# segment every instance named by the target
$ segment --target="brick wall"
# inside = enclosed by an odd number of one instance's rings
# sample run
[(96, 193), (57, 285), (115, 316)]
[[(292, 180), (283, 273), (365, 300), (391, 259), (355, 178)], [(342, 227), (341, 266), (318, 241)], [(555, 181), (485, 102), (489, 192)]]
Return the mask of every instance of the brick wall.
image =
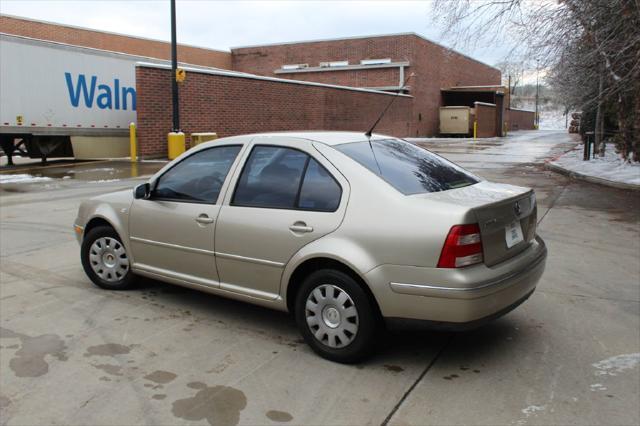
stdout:
[(486, 104), (477, 103), (475, 104), (477, 127), (477, 137), (482, 138), (493, 137), (497, 136), (496, 121), (496, 107)]
[[(193, 72), (189, 72), (186, 81), (180, 85), (180, 113), (182, 130), (186, 133), (215, 131), (220, 137), (257, 132), (288, 130), (343, 130), (366, 131), (391, 99), (390, 95), (334, 88)], [(137, 85), (138, 142), (141, 156), (167, 156), (167, 134), (170, 130), (172, 121), (171, 104), (171, 72), (167, 69), (151, 67), (137, 67), (136, 73)], [(408, 136), (413, 98), (398, 97), (375, 131), (400, 136)]]
[[(411, 66), (405, 68), (405, 76), (412, 72), (416, 74), (408, 83), (415, 98), (409, 134), (413, 136), (431, 136), (437, 134), (439, 126), (438, 112), (441, 101), (440, 88), (462, 85), (499, 85), (501, 81), (501, 72), (496, 69), (413, 34), (344, 39), (251, 47), (232, 49), (232, 66), (234, 70), (275, 77), (274, 71), (286, 64), (306, 63), (310, 66), (318, 66), (320, 62), (346, 60), (351, 64), (359, 64), (360, 60), (389, 58), (394, 62), (409, 61)], [(286, 78), (360, 87), (399, 86), (399, 75), (398, 68), (389, 69), (371, 68), (373, 69), (277, 74)]]
[[(59, 24), (53, 24), (8, 16), (0, 15), (0, 32), (27, 37), (104, 50), (167, 60), (171, 59), (170, 43), (128, 36), (72, 27)], [(214, 50), (182, 45), (178, 45), (178, 55), (179, 61), (191, 64), (227, 69), (231, 69), (231, 56), (230, 52)]]
[[(348, 60), (350, 64), (359, 64), (360, 59), (373, 59), (390, 58), (394, 61), (410, 61), (413, 42), (409, 36), (379, 36), (381, 37), (355, 38), (309, 42), (293, 43), (278, 45), (270, 45), (232, 49), (232, 65), (234, 70), (261, 75), (273, 76), (275, 70), (286, 64), (307, 63), (311, 66), (318, 66), (319, 62)], [(340, 74), (339, 70), (320, 73), (324, 76)], [(287, 78), (297, 78), (303, 74), (295, 74), (295, 76), (287, 74)]]
[(506, 109), (507, 119), (510, 131), (519, 130), (534, 130), (535, 120), (535, 112), (529, 111), (520, 110), (512, 109)]

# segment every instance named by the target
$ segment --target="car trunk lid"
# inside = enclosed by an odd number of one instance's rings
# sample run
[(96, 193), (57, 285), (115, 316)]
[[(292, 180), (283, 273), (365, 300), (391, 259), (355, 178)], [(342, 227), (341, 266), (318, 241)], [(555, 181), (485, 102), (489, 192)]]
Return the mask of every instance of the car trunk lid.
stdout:
[(537, 217), (537, 211), (534, 192), (530, 190), (522, 194), (511, 197), (502, 201), (478, 207), (474, 209), (480, 229), (483, 247), (484, 262), (488, 266), (492, 266), (518, 254), (527, 248), (535, 237), (535, 233)]
[(518, 254), (527, 248), (535, 237), (537, 217), (537, 210), (534, 191), (532, 189), (505, 184), (500, 184), (483, 181), (476, 184), (451, 190), (426, 194), (422, 194), (423, 197), (438, 201), (467, 207), (475, 218), (480, 228), (483, 250), (484, 263), (488, 266), (492, 266)]

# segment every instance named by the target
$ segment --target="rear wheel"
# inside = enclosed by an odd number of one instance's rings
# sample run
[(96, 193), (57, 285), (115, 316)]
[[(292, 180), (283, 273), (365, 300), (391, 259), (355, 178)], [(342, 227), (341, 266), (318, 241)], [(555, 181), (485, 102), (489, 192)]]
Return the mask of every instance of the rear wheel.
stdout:
[(347, 363), (357, 362), (370, 354), (374, 345), (377, 323), (374, 309), (368, 296), (356, 281), (345, 273), (334, 270), (321, 270), (313, 273), (306, 278), (297, 294), (295, 305), (295, 316), (299, 329), (305, 340), (317, 354), (325, 358), (336, 362)]
[(102, 288), (113, 290), (118, 290), (131, 288), (134, 284), (133, 275), (130, 269), (129, 259), (125, 248), (120, 238), (114, 229), (108, 226), (99, 226), (90, 230), (83, 240), (81, 248), (81, 258), (83, 267), (87, 275), (93, 283)]

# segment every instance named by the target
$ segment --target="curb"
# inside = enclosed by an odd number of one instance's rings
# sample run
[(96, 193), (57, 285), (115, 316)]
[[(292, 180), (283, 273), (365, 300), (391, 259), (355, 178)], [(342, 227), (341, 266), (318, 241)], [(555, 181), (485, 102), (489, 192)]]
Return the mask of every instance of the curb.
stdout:
[(640, 185), (630, 184), (629, 183), (617, 182), (601, 178), (586, 175), (582, 173), (571, 171), (553, 163), (549, 162), (545, 162), (545, 168), (554, 172), (579, 180), (610, 187), (621, 189), (636, 191), (640, 191)]

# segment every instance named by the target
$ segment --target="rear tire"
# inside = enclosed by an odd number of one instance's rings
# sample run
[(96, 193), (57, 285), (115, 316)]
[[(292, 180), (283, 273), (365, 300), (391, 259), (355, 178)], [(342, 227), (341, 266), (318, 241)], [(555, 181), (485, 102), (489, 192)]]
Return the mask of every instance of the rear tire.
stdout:
[(370, 355), (374, 346), (378, 323), (372, 302), (362, 287), (350, 276), (340, 271), (328, 269), (313, 272), (305, 279), (296, 295), (295, 306), (295, 316), (298, 327), (307, 344), (318, 354), (324, 358), (341, 363), (354, 363)]
[(90, 230), (84, 238), (81, 247), (81, 259), (84, 270), (87, 275), (95, 285), (102, 288), (112, 290), (122, 290), (131, 288), (134, 284), (134, 276), (130, 269), (129, 258), (121, 239), (113, 228), (108, 226), (99, 226)]

